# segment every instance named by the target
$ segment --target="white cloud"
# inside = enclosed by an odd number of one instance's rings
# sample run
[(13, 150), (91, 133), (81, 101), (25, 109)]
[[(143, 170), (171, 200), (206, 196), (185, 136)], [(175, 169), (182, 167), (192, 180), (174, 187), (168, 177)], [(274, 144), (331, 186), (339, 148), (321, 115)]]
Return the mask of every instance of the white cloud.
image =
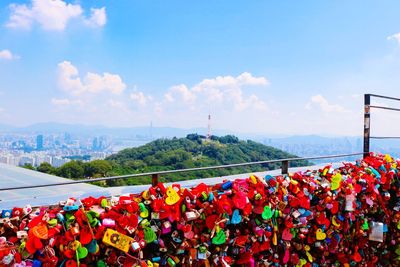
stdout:
[(121, 77), (119, 75), (107, 73), (107, 72), (102, 75), (96, 74), (97, 73), (92, 73), (88, 72), (86, 76), (84, 84), (88, 92), (95, 93), (97, 93), (103, 91), (109, 91), (114, 94), (120, 94), (125, 90), (126, 86), (122, 81)]
[(10, 6), (11, 13), (6, 26), (10, 28), (31, 29), (33, 24), (36, 23), (40, 25), (44, 30), (55, 31), (63, 31), (71, 19), (81, 19), (87, 25), (99, 27), (104, 26), (106, 22), (106, 15), (104, 7), (99, 9), (91, 8), (91, 15), (89, 18), (85, 18), (83, 14), (83, 8), (78, 4), (67, 3), (62, 0), (31, 0), (30, 5), (22, 4), (11, 4)]
[(144, 106), (153, 99), (151, 98), (153, 97), (145, 95), (143, 92), (135, 92), (130, 94), (130, 99), (131, 99), (141, 106)]
[(11, 13), (9, 19), (9, 20), (6, 25), (7, 27), (11, 28), (15, 28), (30, 29), (33, 21), (33, 13), (31, 9), (27, 6), (24, 4), (20, 5), (16, 4), (12, 4), (10, 5)]
[(5, 49), (0, 51), (0, 59), (9, 60), (11, 60), (19, 58), (19, 57), (13, 54), (10, 50)]
[[(250, 74), (245, 73), (237, 76), (221, 76), (211, 79), (201, 80), (192, 86), (181, 84), (172, 86), (162, 93), (153, 97), (147, 91), (141, 90), (133, 86), (119, 94), (97, 94), (93, 92), (113, 92), (109, 90), (96, 90), (99, 88), (97, 80), (103, 81), (105, 75), (93, 74), (97, 79), (87, 78), (92, 76), (81, 71), (69, 61), (59, 63), (59, 84), (68, 93), (63, 96), (55, 96), (51, 101), (64, 116), (70, 116), (71, 120), (84, 121), (95, 121), (112, 125), (143, 125), (153, 121), (158, 124), (167, 125), (175, 127), (200, 127), (206, 125), (208, 114), (212, 114), (216, 128), (229, 128), (234, 126), (246, 129), (257, 127), (265, 127), (265, 117), (272, 118), (274, 114), (260, 96), (259, 88), (247, 88), (251, 86), (265, 86), (269, 84), (264, 77), (254, 77)], [(82, 101), (81, 105), (76, 105), (74, 101)], [(99, 110), (107, 110), (107, 112), (99, 112)]]
[(184, 84), (176, 85), (170, 88), (168, 92), (164, 96), (165, 102), (174, 102), (179, 100), (188, 105), (192, 105), (197, 102), (203, 101), (205, 105), (212, 103), (224, 103), (234, 107), (235, 110), (241, 111), (250, 108), (261, 110), (266, 110), (267, 106), (259, 97), (252, 93), (249, 97), (244, 96), (242, 88), (246, 86), (267, 86), (270, 82), (264, 77), (254, 77), (251, 73), (245, 72), (236, 77), (230, 76), (218, 76), (212, 79), (205, 79), (199, 83), (190, 88)]
[(192, 103), (196, 100), (196, 96), (194, 92), (187, 87), (186, 85), (182, 84), (178, 85), (176, 85), (171, 87), (167, 93), (165, 94), (165, 98), (167, 102), (173, 102), (176, 100), (176, 96), (179, 96), (183, 101), (183, 102), (188, 104)]
[(107, 21), (107, 19), (105, 7), (103, 7), (98, 9), (94, 8), (91, 8), (91, 15), (87, 20), (86, 18), (85, 22), (88, 26), (95, 27), (101, 27), (105, 25)]
[(52, 104), (56, 106), (67, 106), (76, 105), (80, 106), (84, 104), (83, 103), (81, 100), (73, 100), (65, 98), (57, 99), (59, 98), (52, 98), (51, 101)]
[(305, 108), (308, 110), (310, 110), (315, 106), (319, 107), (323, 112), (338, 112), (340, 113), (348, 111), (343, 107), (339, 105), (335, 104), (331, 104), (321, 95), (316, 95), (311, 97), (311, 102), (307, 103)]
[(88, 72), (82, 81), (79, 75), (79, 71), (70, 61), (64, 61), (58, 64), (58, 72), (59, 74), (58, 79), (60, 87), (66, 91), (71, 93), (75, 95), (79, 95), (85, 93), (92, 93), (109, 92), (113, 94), (121, 94), (125, 90), (126, 86), (119, 75), (115, 74), (111, 74), (106, 72), (101, 75), (100, 74)]
[(235, 102), (236, 104), (235, 109), (239, 111), (240, 111), (244, 110), (248, 108), (252, 108), (260, 111), (264, 111), (267, 110), (267, 105), (257, 96), (253, 94), (254, 95), (251, 95), (247, 98), (242, 97), (241, 93), (240, 95), (238, 95)]
[(172, 92), (169, 92), (165, 94), (164, 97), (165, 101), (168, 102), (174, 102), (175, 100), (176, 99), (172, 96)]
[(253, 74), (246, 72), (243, 73), (236, 77), (230, 76), (217, 76), (216, 78), (210, 79), (205, 79), (194, 87), (194, 90), (204, 90), (205, 88), (228, 87), (254, 86), (265, 86), (269, 84), (269, 82), (266, 78), (262, 77), (255, 77), (251, 75)]
[(390, 36), (387, 37), (387, 40), (393, 40), (397, 41), (400, 46), (400, 33), (395, 33), (397, 34), (394, 34)]

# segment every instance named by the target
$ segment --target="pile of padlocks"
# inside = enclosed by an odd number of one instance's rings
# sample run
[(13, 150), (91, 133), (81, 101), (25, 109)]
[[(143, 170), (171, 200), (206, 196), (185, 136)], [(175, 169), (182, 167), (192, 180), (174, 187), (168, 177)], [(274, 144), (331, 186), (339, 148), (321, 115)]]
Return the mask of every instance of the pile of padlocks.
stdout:
[(390, 156), (372, 155), (357, 163), (345, 163), (338, 170), (328, 166), (318, 171), (299, 172), (285, 176), (251, 177), (209, 186), (202, 183), (192, 189), (181, 188), (179, 184), (166, 187), (161, 183), (138, 195), (129, 195), (107, 198), (70, 199), (51, 207), (32, 208), (28, 206), (1, 211), (0, 266), (202, 266), (372, 266), (400, 266), (400, 226), (399, 179), (400, 161), (393, 160)]

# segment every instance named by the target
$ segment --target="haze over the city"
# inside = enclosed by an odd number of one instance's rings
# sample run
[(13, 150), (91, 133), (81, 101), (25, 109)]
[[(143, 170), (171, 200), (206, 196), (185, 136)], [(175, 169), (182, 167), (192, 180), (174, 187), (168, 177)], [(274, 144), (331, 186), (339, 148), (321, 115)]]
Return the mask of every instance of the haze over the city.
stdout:
[[(400, 1), (377, 1), (294, 1), (288, 2), (210, 1), (192, 2), (162, 1), (148, 2), (124, 0), (112, 1), (15, 0), (0, 2), (0, 123), (21, 126), (42, 122), (75, 123), (116, 127), (146, 126), (150, 125), (183, 128), (206, 127), (208, 114), (212, 114), (213, 127), (235, 132), (274, 134), (310, 134), (358, 136), (362, 134), (363, 93), (374, 93), (397, 96), (400, 77), (400, 24), (398, 13)], [(397, 114), (382, 113), (373, 120), (372, 131), (384, 136), (400, 132), (400, 126), (392, 123)]]

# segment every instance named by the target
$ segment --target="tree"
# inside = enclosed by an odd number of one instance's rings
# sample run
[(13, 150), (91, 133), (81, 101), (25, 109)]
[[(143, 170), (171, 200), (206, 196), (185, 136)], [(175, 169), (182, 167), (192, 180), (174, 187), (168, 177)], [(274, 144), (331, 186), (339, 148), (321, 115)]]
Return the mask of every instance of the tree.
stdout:
[(79, 161), (71, 161), (66, 163), (57, 169), (57, 174), (62, 177), (69, 178), (83, 178), (84, 174), (84, 170), (83, 163)]
[(219, 137), (219, 142), (223, 144), (234, 144), (239, 143), (239, 139), (235, 136), (231, 135), (227, 135), (225, 136)]
[(85, 176), (88, 177), (104, 177), (112, 170), (112, 166), (109, 161), (103, 160), (95, 160), (85, 164), (84, 168)]
[(35, 169), (32, 165), (33, 164), (27, 163), (26, 163), (22, 166), (20, 166), (26, 169), (32, 170), (36, 170)]
[(147, 165), (141, 160), (127, 160), (123, 165), (126, 167), (131, 169), (134, 170), (140, 169), (145, 167)]
[[(117, 175), (122, 175), (143, 172), (147, 172), (219, 165), (224, 165), (234, 163), (261, 161), (272, 159), (289, 158), (294, 156), (281, 150), (270, 147), (264, 145), (250, 140), (244, 141), (232, 135), (228, 135), (220, 137), (213, 135), (210, 142), (204, 142), (205, 137), (197, 134), (188, 134), (186, 138), (158, 139), (140, 147), (125, 149), (105, 159), (112, 164), (112, 169), (108, 174)], [(173, 181), (206, 177), (214, 177), (223, 175), (261, 171), (268, 169), (274, 169), (280, 167), (278, 163), (262, 165), (224, 169), (199, 171), (195, 173), (175, 174), (163, 175), (163, 181)], [(105, 183), (108, 185), (113, 185), (121, 183), (128, 184), (143, 184), (151, 182), (147, 177), (136, 177), (129, 179)], [(291, 166), (307, 166), (308, 161), (297, 161), (291, 163)]]
[(201, 140), (200, 136), (196, 133), (192, 133), (194, 134), (189, 134), (185, 137), (188, 139), (192, 141), (200, 141), (198, 140), (202, 141)]
[(55, 173), (55, 169), (52, 165), (47, 162), (43, 162), (37, 167), (37, 171), (49, 174), (51, 174)]

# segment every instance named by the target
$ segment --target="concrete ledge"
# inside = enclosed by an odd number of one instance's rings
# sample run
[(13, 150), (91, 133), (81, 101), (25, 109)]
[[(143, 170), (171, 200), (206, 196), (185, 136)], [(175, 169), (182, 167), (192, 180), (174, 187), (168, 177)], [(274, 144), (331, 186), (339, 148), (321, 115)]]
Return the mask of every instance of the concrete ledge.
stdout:
[[(35, 206), (43, 206), (57, 203), (70, 197), (83, 198), (91, 196), (95, 197), (119, 195), (134, 193), (140, 193), (150, 187), (150, 185), (124, 186), (106, 188), (88, 184), (77, 184), (75, 185), (56, 186), (39, 188), (14, 190), (12, 191), (2, 191), (0, 194), (0, 209), (9, 209), (15, 207), (22, 207), (28, 204)], [(0, 187), (46, 184), (46, 183), (65, 182), (70, 180), (56, 176), (9, 165), (0, 164)], [(248, 173), (219, 177), (198, 179), (175, 182), (174, 183), (178, 183), (183, 187), (193, 187), (200, 183), (211, 185), (219, 183), (225, 180), (234, 180), (240, 178), (246, 178), (253, 174), (262, 177), (269, 175), (275, 176), (281, 174), (281, 169), (271, 171)], [(289, 172), (293, 173), (301, 171), (302, 172), (309, 170), (317, 170), (329, 164), (336, 168), (342, 164), (337, 162), (335, 163), (328, 163), (305, 167), (289, 168)], [(168, 185), (173, 183), (166, 183)]]

